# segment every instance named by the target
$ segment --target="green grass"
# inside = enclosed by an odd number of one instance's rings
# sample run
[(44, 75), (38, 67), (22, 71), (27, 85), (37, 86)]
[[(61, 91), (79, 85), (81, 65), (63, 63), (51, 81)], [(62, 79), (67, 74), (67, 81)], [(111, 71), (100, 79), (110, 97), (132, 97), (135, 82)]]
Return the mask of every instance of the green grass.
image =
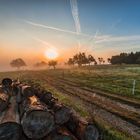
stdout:
[[(82, 87), (85, 86), (91, 88), (95, 88), (112, 93), (113, 94), (118, 94), (124, 96), (128, 96), (134, 98), (140, 99), (140, 68), (138, 66), (134, 67), (128, 66), (130, 67), (120, 66), (106, 66), (102, 67), (100, 66), (96, 66), (91, 69), (89, 73), (89, 69), (85, 68), (79, 69), (65, 70), (64, 73), (64, 78), (70, 81), (75, 82), (82, 86)], [(63, 77), (63, 70), (58, 70), (51, 72), (49, 71), (45, 71), (46, 75), (49, 75), (55, 77)], [(136, 81), (135, 93), (133, 96), (132, 93), (133, 82), (135, 79)]]
[(97, 126), (102, 133), (101, 135), (103, 139), (104, 140), (135, 140), (133, 138), (126, 135), (121, 132), (116, 130), (112, 127), (107, 124), (102, 120), (101, 120), (98, 118), (94, 118), (95, 121)]
[[(138, 66), (98, 66), (94, 67), (91, 67), (89, 73), (89, 68), (85, 67), (81, 69), (61, 70), (63, 69), (55, 70), (31, 71), (8, 72), (6, 72), (0, 73), (0, 80), (1, 80), (6, 77), (9, 77), (14, 79), (16, 78), (20, 78), (20, 80), (25, 81), (32, 80), (36, 83), (41, 84), (43, 88), (47, 88), (46, 89), (51, 91), (54, 95), (54, 96), (58, 98), (60, 102), (72, 108), (83, 117), (88, 118), (90, 115), (88, 111), (85, 107), (82, 101), (75, 100), (74, 98), (68, 95), (63, 94), (59, 92), (55, 89), (54, 88), (47, 85), (43, 78), (48, 78), (46, 77), (50, 76), (58, 78), (63, 77), (63, 70), (64, 72), (64, 78), (77, 83), (82, 86), (86, 86), (90, 88), (95, 88), (99, 89), (104, 90), (113, 94), (119, 94), (123, 96), (128, 96), (132, 98), (135, 98), (140, 99), (140, 67)], [(104, 140), (132, 140), (134, 139), (127, 136), (121, 132), (117, 130), (116, 130), (98, 118), (94, 118), (97, 125), (101, 131), (102, 132), (102, 136)], [(134, 78), (136, 81), (136, 91), (134, 96), (131, 92), (132, 88), (132, 84)]]
[[(111, 66), (104, 65), (102, 66), (95, 66), (79, 68), (75, 68), (70, 70), (65, 70), (61, 69), (51, 70), (35, 71), (7, 72), (9, 73), (2, 72), (4, 73), (0, 73), (0, 79), (4, 78), (5, 77), (10, 77), (15, 78), (20, 77), (18, 78), (23, 79), (29, 77), (33, 79), (40, 80), (45, 77), (50, 76), (57, 78), (63, 77), (68, 80), (79, 84), (80, 86), (84, 87), (100, 89), (101, 90), (112, 93), (113, 94), (117, 94), (123, 96), (128, 96), (132, 98), (135, 98), (140, 99), (140, 65), (133, 65)], [(136, 80), (135, 94), (133, 96), (132, 94), (133, 80)]]
[[(85, 107), (82, 102), (82, 101), (75, 100), (75, 99), (70, 96), (57, 91), (54, 87), (50, 87), (52, 86), (45, 84), (47, 83), (39, 82), (34, 81), (34, 83), (37, 83), (42, 85), (42, 88), (44, 88), (48, 90), (53, 93), (54, 96), (59, 99), (60, 102), (70, 107), (76, 111), (79, 115), (86, 119), (91, 117), (90, 114)], [(102, 120), (98, 118), (94, 117), (93, 119), (95, 123), (99, 130), (100, 130), (101, 134), (100, 134), (103, 140), (134, 140), (134, 139), (128, 136), (117, 130), (116, 130), (112, 127), (107, 124)]]

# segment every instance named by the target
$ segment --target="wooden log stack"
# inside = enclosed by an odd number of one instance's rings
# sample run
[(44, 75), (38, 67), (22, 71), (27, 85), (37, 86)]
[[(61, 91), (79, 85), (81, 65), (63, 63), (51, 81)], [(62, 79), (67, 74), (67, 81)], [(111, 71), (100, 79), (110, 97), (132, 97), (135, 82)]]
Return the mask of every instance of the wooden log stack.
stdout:
[[(18, 82), (19, 83), (11, 83), (11, 80), (9, 78), (5, 78), (2, 82), (2, 86), (0, 88), (0, 140), (26, 140), (30, 139), (35, 140), (98, 140), (99, 136), (98, 130), (93, 123), (89, 123), (78, 116), (68, 107), (60, 103), (58, 99), (54, 98), (52, 93), (43, 89), (38, 85), (34, 85), (32, 81), (32, 86)], [(10, 94), (12, 89), (14, 94)], [(6, 88), (6, 93), (5, 91)]]
[(13, 96), (10, 100), (10, 104), (5, 112), (2, 112), (0, 118), (0, 140), (19, 140), (22, 135), (22, 128), (20, 124), (18, 110), (17, 112), (17, 107), (16, 98), (14, 97)]
[(21, 107), (23, 111), (24, 112), (22, 117), (21, 118), (21, 124), (23, 128), (24, 133), (30, 138), (38, 139), (43, 137), (53, 130), (54, 128), (54, 118), (50, 111), (48, 109), (46, 105), (40, 102), (36, 96), (33, 96), (29, 98), (24, 100), (21, 106)]

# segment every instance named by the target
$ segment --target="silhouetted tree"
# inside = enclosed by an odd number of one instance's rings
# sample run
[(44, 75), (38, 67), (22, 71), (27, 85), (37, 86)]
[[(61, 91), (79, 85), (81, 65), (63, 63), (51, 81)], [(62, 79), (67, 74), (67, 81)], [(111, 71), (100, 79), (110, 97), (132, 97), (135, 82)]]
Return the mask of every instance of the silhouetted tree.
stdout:
[(47, 63), (44, 61), (42, 61), (37, 63), (33, 66), (38, 67), (42, 67), (47, 66)]
[(105, 63), (105, 61), (102, 57), (98, 57), (99, 64)]
[(88, 55), (88, 61), (89, 65), (93, 62), (95, 62), (95, 58), (91, 55)]
[(95, 59), (94, 65), (97, 65), (98, 64), (96, 60)]
[(48, 65), (53, 67), (55, 70), (57, 63), (58, 62), (54, 60), (50, 60), (48, 63)]
[(71, 66), (72, 64), (74, 67), (74, 59), (73, 58), (69, 58), (67, 64)]
[(67, 64), (72, 65), (76, 64), (80, 67), (83, 65), (89, 64), (90, 65), (93, 61), (95, 64), (96, 60), (95, 59), (91, 54), (87, 56), (85, 53), (85, 52), (80, 53), (82, 52), (80, 52), (76, 54), (72, 57), (74, 58), (69, 58), (68, 62), (67, 63)]
[(111, 63), (111, 58), (107, 58), (108, 63)]
[(140, 55), (136, 60), (136, 64), (140, 64)]
[(140, 56), (140, 52), (135, 52), (137, 53), (130, 52), (132, 53), (121, 53), (118, 55), (112, 56), (111, 61), (112, 64), (123, 64), (121, 63), (128, 64), (140, 64), (140, 60), (139, 62)]
[(26, 66), (26, 64), (23, 59), (19, 58), (15, 59), (10, 62), (10, 65), (13, 67), (17, 67), (15, 68), (20, 69), (20, 67)]

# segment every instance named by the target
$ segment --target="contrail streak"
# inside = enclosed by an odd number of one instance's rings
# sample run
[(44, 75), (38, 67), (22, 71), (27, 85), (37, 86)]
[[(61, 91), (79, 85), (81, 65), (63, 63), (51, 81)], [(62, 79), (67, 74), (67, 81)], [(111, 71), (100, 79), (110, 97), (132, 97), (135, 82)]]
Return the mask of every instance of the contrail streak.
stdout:
[(78, 8), (77, 4), (77, 0), (70, 0), (70, 2), (72, 14), (75, 24), (77, 34), (81, 33), (81, 27), (79, 17)]
[(26, 20), (24, 20), (24, 22), (33, 26), (44, 28), (58, 31), (71, 34), (83, 36), (88, 38), (90, 37), (92, 42), (93, 39), (95, 42), (95, 44), (98, 43), (110, 42), (114, 42), (117, 41), (115, 42), (125, 41), (136, 40), (140, 40), (140, 36), (139, 35), (125, 36), (115, 36), (117, 37), (108, 35), (101, 35), (103, 36), (99, 35), (97, 36), (98, 31), (97, 33), (96, 31), (96, 34), (94, 36), (82, 33), (77, 34), (77, 32), (69, 31), (70, 30), (65, 30), (58, 28), (53, 27), (40, 24), (36, 23)]
[(55, 47), (51, 44), (45, 41), (40, 39), (41, 38), (33, 37), (31, 38), (41, 43), (42, 44), (43, 44), (48, 47), (51, 48), (49, 47), (53, 48), (52, 47), (54, 48)]
[[(45, 28), (53, 30), (62, 32), (67, 33), (68, 33), (72, 34), (77, 35), (77, 32), (75, 32), (71, 31), (58, 28), (56, 28), (54, 27), (41, 24), (32, 22), (28, 20), (24, 20), (24, 22), (33, 26)], [(87, 36), (87, 37), (91, 35), (81, 33), (78, 35)]]

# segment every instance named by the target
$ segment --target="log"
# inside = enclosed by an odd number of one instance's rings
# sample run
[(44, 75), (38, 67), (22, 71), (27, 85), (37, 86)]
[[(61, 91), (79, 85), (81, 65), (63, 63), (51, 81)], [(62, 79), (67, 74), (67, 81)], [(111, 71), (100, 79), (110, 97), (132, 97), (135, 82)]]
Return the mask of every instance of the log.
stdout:
[(2, 85), (8, 87), (12, 85), (12, 79), (8, 78), (4, 78), (2, 81)]
[(19, 123), (19, 115), (17, 111), (17, 106), (15, 97), (12, 97), (10, 100), (11, 103), (5, 112), (2, 113), (0, 121), (0, 140), (19, 140), (22, 135), (22, 128), (20, 124)]
[(61, 104), (56, 102), (53, 107), (52, 110), (54, 111), (55, 119), (55, 123), (59, 125), (61, 125), (69, 121), (71, 112), (71, 110), (67, 107)]
[(46, 104), (50, 102), (48, 101), (51, 101), (53, 97), (52, 93), (47, 91), (42, 91), (42, 99)]
[(6, 92), (5, 94), (3, 89), (0, 89), (0, 113), (5, 110), (8, 106), (9, 104), (10, 97)]
[(41, 98), (39, 99), (44, 102), (44, 103), (48, 105), (48, 108), (52, 109), (54, 112), (55, 123), (58, 125), (61, 125), (65, 123), (69, 120), (70, 116), (70, 112), (71, 113), (69, 108), (59, 103), (58, 104), (58, 99), (55, 99), (52, 94), (53, 93), (44, 90), (44, 91), (39, 90), (37, 96)]
[(43, 139), (44, 140), (77, 140), (75, 136), (73, 136), (71, 132), (66, 129), (67, 128), (61, 127), (63, 128), (60, 128), (53, 132)]
[(49, 108), (52, 108), (57, 100), (57, 99), (54, 98), (51, 92), (50, 92), (43, 90), (42, 92), (42, 96), (40, 96), (40, 100), (44, 102), (44, 103), (48, 105)]
[(8, 78), (4, 78), (2, 81), (2, 85), (1, 90), (2, 88), (3, 92), (8, 94), (11, 95), (13, 94), (12, 81), (12, 79)]
[(22, 104), (21, 103), (21, 108), (23, 108), (23, 112), (24, 112), (22, 117), (21, 120), (22, 127), (25, 134), (28, 138), (37, 139), (43, 138), (45, 136), (49, 133), (55, 128), (55, 124), (53, 115), (48, 109), (46, 105), (40, 102), (38, 98), (35, 96), (33, 96), (29, 98), (24, 100)]
[(24, 97), (26, 98), (36, 95), (34, 94), (34, 90), (31, 86), (25, 85), (22, 86), (21, 84), (21, 92)]
[(41, 90), (41, 88), (34, 87), (34, 91), (36, 96), (43, 102), (48, 105), (48, 108), (52, 108), (56, 101), (57, 100), (59, 99), (55, 99), (52, 94), (52, 93), (45, 90)]
[(34, 88), (35, 95), (41, 99), (43, 98), (43, 90), (39, 87), (35, 87), (37, 88)]
[(32, 140), (30, 139), (24, 134), (22, 134), (22, 138), (21, 136), (20, 140)]
[(89, 123), (85, 120), (81, 118), (74, 113), (72, 113), (68, 123), (66, 125), (67, 127), (78, 139), (83, 140), (98, 140), (99, 138), (99, 132), (95, 125), (96, 124), (90, 123)]

